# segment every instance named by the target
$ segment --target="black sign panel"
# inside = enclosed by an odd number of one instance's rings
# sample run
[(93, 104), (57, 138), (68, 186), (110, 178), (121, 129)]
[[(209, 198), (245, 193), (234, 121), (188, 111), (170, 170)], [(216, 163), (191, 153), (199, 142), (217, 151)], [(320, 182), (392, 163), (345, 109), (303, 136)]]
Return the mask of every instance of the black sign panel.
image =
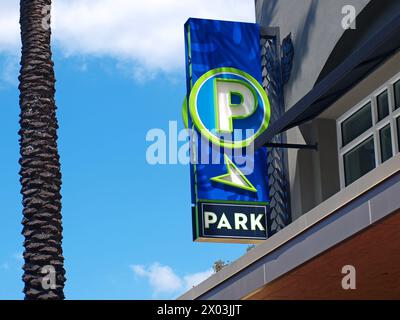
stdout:
[(232, 240), (227, 242), (232, 242), (236, 239), (242, 242), (254, 243), (267, 238), (266, 218), (267, 206), (263, 205), (255, 205), (216, 203), (200, 202), (197, 209), (194, 213), (194, 225), (196, 225), (195, 235), (197, 240), (204, 241), (219, 241), (224, 238)]

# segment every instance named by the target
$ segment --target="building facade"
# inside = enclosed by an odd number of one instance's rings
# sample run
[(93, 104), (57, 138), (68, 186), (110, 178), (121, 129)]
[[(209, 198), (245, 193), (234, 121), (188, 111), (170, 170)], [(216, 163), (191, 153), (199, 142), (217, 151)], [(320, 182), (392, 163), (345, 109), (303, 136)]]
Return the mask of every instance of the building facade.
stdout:
[[(268, 130), (256, 141), (256, 145), (272, 143), (305, 145), (300, 148), (271, 148), (268, 168), (271, 191), (271, 207), (269, 215), (269, 238), (242, 257), (180, 297), (184, 299), (362, 299), (400, 298), (400, 177), (400, 36), (400, 1), (382, 0), (255, 0), (256, 20), (261, 26), (263, 55), (262, 63), (264, 86), (276, 109)], [(356, 273), (356, 288), (345, 288), (342, 282), (348, 271)]]

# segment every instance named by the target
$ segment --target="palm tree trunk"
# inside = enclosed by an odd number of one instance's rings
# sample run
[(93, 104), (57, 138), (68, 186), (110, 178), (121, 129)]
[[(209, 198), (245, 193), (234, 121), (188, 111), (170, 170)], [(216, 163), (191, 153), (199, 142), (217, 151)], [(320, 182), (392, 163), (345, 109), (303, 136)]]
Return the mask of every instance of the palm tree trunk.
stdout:
[(64, 260), (62, 253), (61, 195), (61, 178), (59, 158), (57, 147), (57, 128), (56, 109), (54, 97), (55, 93), (55, 81), (50, 42), (51, 28), (44, 28), (43, 19), (47, 15), (43, 11), (44, 7), (51, 5), (51, 0), (20, 0), (20, 18), (22, 50), (20, 77), (20, 140), (20, 173), (21, 191), (23, 198), (23, 229), (22, 233), (25, 238), (24, 245), (24, 275), (23, 275), (25, 299), (64, 299), (63, 291), (65, 279)]

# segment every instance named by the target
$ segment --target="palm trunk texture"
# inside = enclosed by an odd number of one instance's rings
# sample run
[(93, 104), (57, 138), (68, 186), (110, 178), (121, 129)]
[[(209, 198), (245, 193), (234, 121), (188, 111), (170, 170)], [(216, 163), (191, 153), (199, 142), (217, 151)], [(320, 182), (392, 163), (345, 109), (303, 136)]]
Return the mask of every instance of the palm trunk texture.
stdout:
[[(20, 176), (23, 210), (23, 217), (24, 257), (23, 275), (25, 299), (64, 299), (63, 289), (65, 280), (64, 259), (62, 253), (62, 241), (61, 190), (61, 178), (59, 156), (57, 148), (57, 133), (58, 125), (56, 116), (55, 93), (55, 80), (50, 42), (51, 32), (50, 28), (44, 28), (43, 21), (46, 15), (43, 11), (45, 7), (51, 5), (51, 0), (20, 0), (20, 20), (22, 47), (20, 78), (20, 131)], [(55, 270), (55, 282), (51, 287), (44, 285), (44, 277), (49, 276), (48, 270)]]

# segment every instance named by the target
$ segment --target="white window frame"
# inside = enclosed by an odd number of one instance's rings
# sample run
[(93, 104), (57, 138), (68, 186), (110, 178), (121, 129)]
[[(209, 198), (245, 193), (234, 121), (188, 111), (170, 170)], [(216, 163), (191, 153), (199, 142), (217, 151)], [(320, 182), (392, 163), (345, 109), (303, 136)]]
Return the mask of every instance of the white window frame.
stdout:
[[(379, 132), (384, 127), (389, 124), (391, 129), (392, 151), (393, 156), (400, 152), (397, 130), (399, 130), (396, 125), (396, 120), (400, 115), (400, 106), (395, 110), (394, 84), (400, 80), (400, 73), (399, 73), (373, 92), (366, 98), (339, 117), (336, 121), (338, 160), (339, 165), (340, 185), (342, 190), (345, 186), (344, 155), (358, 145), (370, 137), (373, 136), (375, 154), (375, 168), (379, 166), (382, 162), (381, 151), (381, 146)], [(367, 130), (344, 146), (342, 146), (342, 123), (363, 107), (371, 101), (372, 122), (372, 126)], [(377, 97), (386, 90), (388, 91), (389, 115), (382, 120), (378, 121)]]

